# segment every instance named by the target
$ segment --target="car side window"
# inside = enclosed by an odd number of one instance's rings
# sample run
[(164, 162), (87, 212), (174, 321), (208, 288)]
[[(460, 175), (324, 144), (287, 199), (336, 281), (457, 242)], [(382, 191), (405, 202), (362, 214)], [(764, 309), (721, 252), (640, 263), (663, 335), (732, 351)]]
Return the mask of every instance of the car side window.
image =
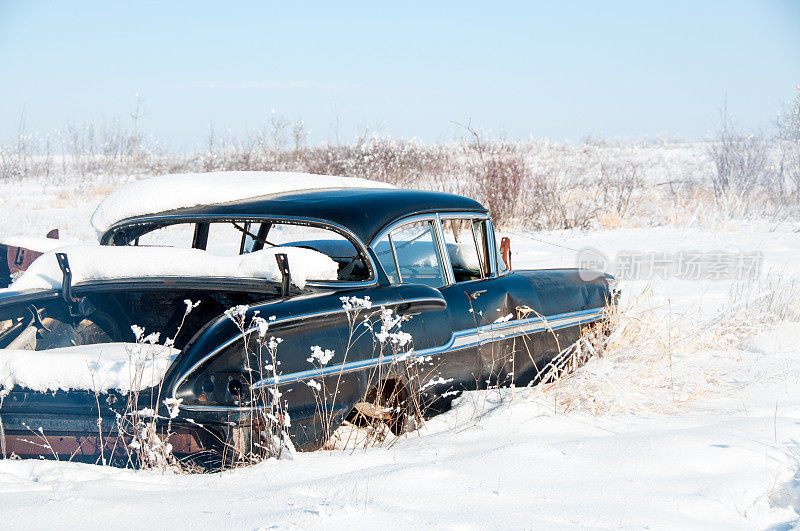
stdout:
[(479, 220), (473, 220), (472, 226), (475, 237), (478, 250), (479, 258), (484, 277), (490, 277), (492, 274), (492, 267), (490, 258), (491, 248), (489, 242), (489, 232), (491, 229), (487, 220)]
[(395, 263), (394, 253), (389, 235), (387, 234), (381, 238), (378, 242), (373, 245), (373, 249), (377, 259), (391, 283), (399, 283), (400, 279), (396, 261)]
[(446, 279), (439, 256), (433, 221), (419, 221), (406, 224), (392, 231), (377, 242), (373, 247), (378, 259), (391, 282), (417, 283), (439, 288), (446, 284)]
[(182, 223), (169, 225), (151, 230), (139, 236), (127, 244), (138, 246), (177, 247), (180, 248), (190, 248), (192, 244), (195, 227), (194, 223)]
[(485, 265), (485, 233), (481, 229), (481, 221), (468, 218), (446, 218), (441, 221), (446, 246), (451, 265), (453, 269), (454, 278), (457, 283), (485, 278), (488, 269)]
[(445, 276), (439, 258), (434, 231), (433, 221), (421, 221), (407, 224), (402, 226), (391, 233), (391, 238), (396, 255), (397, 263), (400, 269), (400, 282), (424, 284), (433, 287), (440, 287), (446, 283)]
[[(224, 222), (220, 223), (210, 223), (205, 250), (216, 255), (224, 256), (239, 255), (242, 248), (242, 243), (243, 233), (235, 228), (233, 224), (229, 222)], [(240, 226), (244, 226), (243, 222)]]

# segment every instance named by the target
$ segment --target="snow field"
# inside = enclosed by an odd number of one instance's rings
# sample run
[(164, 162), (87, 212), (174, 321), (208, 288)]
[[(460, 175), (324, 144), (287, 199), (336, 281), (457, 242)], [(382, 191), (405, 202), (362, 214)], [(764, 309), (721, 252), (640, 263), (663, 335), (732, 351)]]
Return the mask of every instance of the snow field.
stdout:
[[(608, 351), (556, 385), (465, 393), (450, 412), (427, 421), (421, 429), (377, 448), (309, 453), (219, 474), (188, 476), (69, 463), (0, 461), (0, 518), (19, 527), (109, 525), (124, 528), (189, 528), (219, 524), (247, 528), (456, 527), (486, 529), (512, 528), (645, 527), (701, 529), (764, 528), (797, 525), (800, 511), (800, 334), (796, 279), (800, 278), (800, 225), (752, 223), (716, 231), (678, 227), (525, 233), (511, 232), (515, 268), (574, 267), (578, 250), (590, 246), (610, 256), (625, 250), (674, 252), (687, 249), (763, 252), (763, 275), (756, 281), (658, 279), (621, 282), (623, 309)], [(69, 238), (90, 239), (93, 235), (87, 218), (93, 207), (87, 203), (46, 208), (40, 217), (28, 218), (28, 207), (20, 202), (0, 222), (0, 228), (34, 236), (50, 228), (67, 226)]]

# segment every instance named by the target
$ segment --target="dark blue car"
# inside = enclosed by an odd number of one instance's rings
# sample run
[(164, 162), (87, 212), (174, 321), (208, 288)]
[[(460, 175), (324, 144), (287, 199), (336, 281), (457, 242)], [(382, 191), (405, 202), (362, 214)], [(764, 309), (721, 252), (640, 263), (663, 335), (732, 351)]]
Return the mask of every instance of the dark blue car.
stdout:
[[(270, 432), (263, 424), (277, 422), (299, 450), (317, 450), (343, 421), (382, 421), (398, 434), (419, 416), (444, 409), (452, 397), (465, 390), (536, 383), (549, 363), (576, 342), (587, 327), (603, 321), (605, 308), (614, 303), (613, 280), (605, 274), (587, 275), (575, 269), (511, 270), (510, 242), (498, 242), (487, 209), (472, 199), (444, 193), (378, 188), (299, 190), (141, 215), (116, 221), (100, 238), (101, 246), (180, 247), (205, 251), (211, 256), (241, 256), (268, 251), (280, 276), (257, 278), (233, 274), (152, 275), (78, 280), (70, 251), (60, 252), (58, 287), (23, 291), (0, 290), (0, 349), (39, 351), (88, 344), (137, 341), (134, 325), (168, 339), (178, 351), (158, 385), (137, 391), (133, 408), (154, 407), (160, 414), (159, 429), (167, 430), (176, 455), (258, 448)], [(38, 391), (15, 385), (4, 397), (0, 411), (4, 454), (33, 455), (53, 453), (30, 442), (30, 426), (40, 426), (58, 441), (57, 454), (93, 455), (120, 435), (119, 418), (131, 409), (131, 394), (108, 388), (100, 396), (86, 389)], [(318, 279), (298, 248), (335, 265)]]

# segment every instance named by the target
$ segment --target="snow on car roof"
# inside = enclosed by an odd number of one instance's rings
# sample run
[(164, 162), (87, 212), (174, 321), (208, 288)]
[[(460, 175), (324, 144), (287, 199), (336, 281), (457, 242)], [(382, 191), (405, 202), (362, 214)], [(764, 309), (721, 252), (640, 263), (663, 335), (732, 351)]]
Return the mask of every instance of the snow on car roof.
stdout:
[(359, 178), (288, 172), (265, 172), (233, 171), (229, 172), (194, 173), (160, 176), (127, 183), (113, 192), (101, 202), (91, 217), (91, 224), (100, 236), (116, 223), (128, 218), (201, 205), (218, 204), (262, 196), (309, 190), (354, 188), (394, 188), (390, 184)]
[(24, 273), (7, 288), (0, 291), (22, 291), (40, 289), (60, 289), (62, 284), (62, 274), (55, 255), (57, 251), (67, 253), (74, 284), (87, 281), (163, 277), (207, 277), (257, 279), (278, 282), (282, 278), (274, 254), (286, 253), (289, 263), (292, 283), (302, 289), (308, 280), (337, 280), (338, 264), (327, 255), (311, 249), (285, 246), (268, 248), (242, 255), (218, 256), (203, 250), (162, 247), (143, 247), (80, 245), (71, 245), (50, 251), (37, 258)]

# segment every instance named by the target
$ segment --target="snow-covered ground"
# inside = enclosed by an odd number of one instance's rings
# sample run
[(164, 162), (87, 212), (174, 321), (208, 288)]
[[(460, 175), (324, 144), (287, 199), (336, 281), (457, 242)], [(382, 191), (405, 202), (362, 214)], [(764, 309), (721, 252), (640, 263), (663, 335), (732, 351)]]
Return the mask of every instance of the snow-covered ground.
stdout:
[[(528, 528), (617, 527), (696, 528), (787, 528), (798, 524), (800, 498), (800, 324), (779, 317), (798, 312), (800, 301), (779, 297), (795, 295), (800, 274), (800, 224), (754, 224), (709, 231), (693, 228), (666, 227), (585, 232), (507, 233), (512, 239), (514, 268), (574, 266), (581, 249), (591, 247), (612, 258), (626, 252), (677, 254), (684, 251), (763, 254), (761, 280), (745, 284), (729, 280), (660, 278), (620, 282), (628, 312), (620, 320), (631, 332), (607, 357), (593, 360), (558, 387), (468, 393), (457, 400), (453, 410), (427, 422), (422, 428), (378, 449), (316, 452), (219, 474), (191, 476), (42, 461), (0, 461), (0, 520), (17, 528), (108, 526), (127, 528), (198, 528), (221, 524), (237, 528), (347, 527)], [(0, 234), (41, 236), (51, 228), (61, 227), (62, 237), (74, 240), (94, 239), (88, 217), (106, 189), (75, 192), (3, 184), (0, 188)]]

